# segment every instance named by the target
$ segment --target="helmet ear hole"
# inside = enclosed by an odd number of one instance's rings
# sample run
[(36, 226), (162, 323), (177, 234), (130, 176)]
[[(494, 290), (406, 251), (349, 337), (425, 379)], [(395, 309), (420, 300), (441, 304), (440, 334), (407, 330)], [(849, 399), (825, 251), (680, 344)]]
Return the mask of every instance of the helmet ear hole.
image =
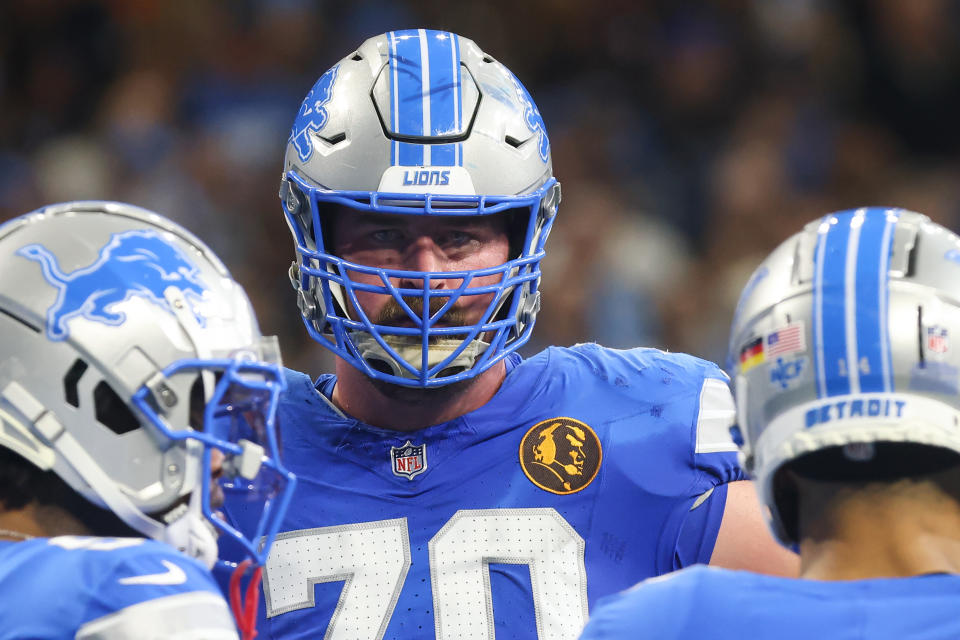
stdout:
[(119, 435), (127, 433), (141, 427), (140, 422), (129, 407), (106, 381), (101, 381), (94, 387), (94, 408), (97, 421)]
[[(191, 385), (189, 395), (189, 426), (198, 431), (204, 431), (204, 420), (207, 404), (207, 395), (205, 390), (203, 376), (198, 373)], [(223, 371), (213, 371), (214, 383), (215, 387), (223, 377)], [(215, 389), (210, 389), (211, 395)]]
[(202, 376), (198, 374), (191, 386), (189, 396), (189, 417), (190, 426), (197, 430), (203, 430), (204, 416), (206, 404)]

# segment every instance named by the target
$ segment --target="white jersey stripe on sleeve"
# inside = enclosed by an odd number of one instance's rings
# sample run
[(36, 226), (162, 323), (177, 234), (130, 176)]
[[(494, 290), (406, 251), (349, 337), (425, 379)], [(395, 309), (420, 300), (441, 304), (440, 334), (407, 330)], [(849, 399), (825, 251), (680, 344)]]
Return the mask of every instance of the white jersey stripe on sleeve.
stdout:
[(142, 640), (159, 639), (194, 640), (238, 640), (236, 628), (226, 603), (223, 598), (211, 592), (195, 591), (148, 600), (125, 608), (87, 623), (80, 628), (75, 636), (76, 640), (117, 640), (135, 638)]
[(733, 451), (737, 451), (737, 446), (733, 441), (730, 432), (730, 428), (735, 422), (735, 409), (733, 399), (728, 386), (724, 381), (714, 378), (707, 378), (704, 382), (700, 395), (699, 411), (696, 430), (696, 453), (711, 453)]

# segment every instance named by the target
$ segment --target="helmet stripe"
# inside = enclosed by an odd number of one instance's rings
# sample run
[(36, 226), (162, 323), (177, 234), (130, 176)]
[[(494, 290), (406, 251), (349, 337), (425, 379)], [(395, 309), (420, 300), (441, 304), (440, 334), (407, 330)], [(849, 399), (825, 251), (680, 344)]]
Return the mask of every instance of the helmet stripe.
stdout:
[[(460, 61), (460, 48), (459, 37), (455, 34), (451, 34), (453, 38), (452, 55), (452, 62), (454, 69), (454, 76), (456, 80), (456, 91), (453, 92), (455, 125), (457, 130), (462, 132), (466, 130), (463, 119), (462, 75)], [(463, 143), (455, 143), (455, 157), (454, 164), (457, 166), (463, 166), (463, 161), (462, 153), (463, 147)]]
[[(390, 84), (390, 114), (391, 130), (397, 131), (397, 121), (399, 109), (398, 104), (398, 93), (396, 89), (397, 84), (396, 45), (396, 38), (394, 32), (388, 32), (386, 35), (389, 45), (389, 62)], [(399, 153), (399, 142), (395, 141), (391, 141), (391, 165), (397, 165)]]
[(815, 364), (815, 372), (817, 391), (817, 396), (822, 397), (826, 395), (825, 380), (825, 367), (823, 353), (823, 343), (822, 339), (823, 331), (822, 294), (823, 267), (826, 244), (827, 232), (829, 228), (831, 216), (823, 218), (818, 228), (818, 236), (816, 248), (814, 255), (814, 285), (812, 295), (812, 310), (813, 356)]
[[(459, 134), (463, 128), (461, 74), (459, 56), (459, 40), (455, 34), (442, 31), (420, 29), (388, 32), (392, 120), (392, 129), (399, 135), (412, 136), (447, 136)], [(395, 166), (462, 166), (462, 142), (437, 145), (394, 141), (391, 147), (391, 164)]]
[[(418, 30), (403, 30), (389, 33), (390, 42), (391, 100), (393, 111), (392, 118), (394, 131), (399, 135), (418, 136), (424, 135), (424, 120), (423, 77), (424, 71), (421, 52), (421, 40)], [(424, 145), (400, 142), (395, 142), (396, 150), (393, 159), (395, 164), (403, 166), (419, 166), (424, 164)]]
[[(424, 29), (418, 29), (418, 35), (421, 64), (421, 83), (420, 92), (422, 119), (421, 134), (427, 136), (432, 135), (431, 92), (431, 68), (429, 46), (429, 39)], [(432, 145), (423, 145), (423, 165), (428, 166), (432, 165)]]
[(850, 236), (849, 222), (832, 215), (821, 229), (823, 246), (816, 256), (821, 259), (818, 265), (817, 296), (818, 306), (817, 313), (819, 320), (817, 324), (821, 331), (815, 338), (819, 353), (822, 370), (821, 394), (830, 396), (850, 393), (849, 377), (845, 375), (847, 371), (847, 344), (845, 328), (846, 312), (845, 279)]
[(895, 226), (901, 217), (899, 211), (888, 211), (881, 247), (885, 247), (881, 254), (878, 278), (879, 282), (880, 318), (881, 354), (882, 368), (884, 380), (884, 389), (891, 392), (895, 390), (892, 364), (889, 325), (889, 275), (890, 261), (892, 256)]
[(860, 209), (854, 213), (828, 216), (821, 225), (815, 257), (815, 279), (813, 297), (813, 327), (818, 397), (892, 390), (889, 338), (886, 328), (888, 311), (889, 261), (897, 216), (867, 215), (868, 209)]
[[(430, 74), (430, 84), (425, 86), (431, 117), (428, 135), (443, 136), (459, 133), (461, 94), (459, 66), (459, 60), (453, 57), (457, 51), (455, 44), (456, 36), (448, 32), (434, 31), (427, 31), (425, 39), (428, 43)], [(448, 145), (433, 145), (432, 166), (452, 166), (456, 164), (456, 152), (454, 144)]]
[(839, 224), (848, 226), (847, 247), (844, 265), (844, 275), (842, 284), (843, 300), (843, 315), (844, 323), (843, 330), (846, 349), (846, 363), (841, 372), (845, 371), (849, 386), (847, 392), (853, 394), (860, 393), (859, 345), (857, 334), (857, 326), (858, 304), (861, 300), (858, 294), (857, 279), (858, 258), (860, 247), (860, 240), (864, 216), (863, 209), (857, 211), (852, 218), (843, 221)]
[(874, 209), (872, 215), (867, 215), (863, 222), (855, 284), (856, 288), (856, 325), (857, 349), (859, 356), (857, 371), (861, 392), (876, 392), (889, 391), (889, 367), (888, 338), (886, 334), (887, 294), (889, 282), (888, 269), (892, 238), (892, 231), (896, 218), (891, 219)]

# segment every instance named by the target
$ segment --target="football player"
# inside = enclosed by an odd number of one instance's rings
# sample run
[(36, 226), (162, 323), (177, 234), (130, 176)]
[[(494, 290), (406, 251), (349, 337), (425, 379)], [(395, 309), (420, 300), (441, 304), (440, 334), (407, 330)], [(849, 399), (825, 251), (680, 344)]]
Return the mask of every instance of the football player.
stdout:
[(772, 531), (784, 545), (799, 547), (802, 579), (788, 579), (698, 566), (640, 584), (637, 588), (604, 601), (592, 617), (582, 639), (779, 638), (951, 639), (959, 637), (960, 563), (960, 356), (950, 338), (960, 319), (960, 237), (922, 215), (900, 209), (869, 208), (826, 215), (786, 241), (761, 264), (742, 294), (730, 341), (744, 458), (758, 485)]
[[(284, 380), (275, 339), (261, 336), (246, 295), (211, 251), (186, 230), (151, 212), (119, 202), (72, 202), (44, 208), (0, 225), (0, 621), (0, 638), (69, 639), (172, 638), (236, 639), (238, 629), (209, 570), (218, 558), (218, 534), (246, 551), (247, 561), (235, 569), (235, 592), (250, 561), (262, 562), (291, 495), (295, 479), (278, 461), (274, 415)], [(257, 513), (248, 529), (234, 528), (214, 514), (222, 500), (221, 482)], [(233, 599), (244, 638), (251, 637), (255, 603)]]
[[(306, 328), (314, 339), (336, 354), (336, 373), (317, 380), (291, 371), (280, 411), (285, 462), (301, 472), (299, 488), (267, 564), (264, 582), (266, 627), (274, 638), (315, 637), (356, 640), (387, 638), (479, 638), (574, 639), (583, 628), (591, 602), (646, 578), (699, 562), (720, 562), (770, 571), (792, 572), (794, 558), (769, 538), (728, 434), (734, 411), (725, 376), (714, 364), (649, 348), (615, 352), (593, 344), (551, 349), (524, 361), (517, 351), (529, 339), (540, 304), (540, 265), (561, 198), (544, 123), (528, 92), (512, 73), (470, 40), (448, 32), (418, 29), (373, 36), (320, 77), (300, 108), (289, 138), (280, 195), (297, 250), (291, 277)], [(241, 524), (247, 515), (227, 496), (228, 515)]]

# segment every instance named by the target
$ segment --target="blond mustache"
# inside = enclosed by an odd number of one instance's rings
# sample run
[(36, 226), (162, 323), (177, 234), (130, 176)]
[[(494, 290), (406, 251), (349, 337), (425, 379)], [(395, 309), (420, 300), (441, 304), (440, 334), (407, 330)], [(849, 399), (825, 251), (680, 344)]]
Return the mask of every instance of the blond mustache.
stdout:
[[(375, 320), (375, 324), (390, 326), (394, 326), (399, 323), (411, 321), (410, 317), (395, 299), (390, 299), (378, 313)], [(454, 305), (439, 319), (449, 326), (463, 326), (467, 325), (466, 316), (462, 309)], [(404, 301), (418, 318), (422, 317), (423, 309), (423, 298), (404, 297)], [(436, 315), (447, 301), (447, 297), (432, 298), (430, 302), (430, 316)]]

